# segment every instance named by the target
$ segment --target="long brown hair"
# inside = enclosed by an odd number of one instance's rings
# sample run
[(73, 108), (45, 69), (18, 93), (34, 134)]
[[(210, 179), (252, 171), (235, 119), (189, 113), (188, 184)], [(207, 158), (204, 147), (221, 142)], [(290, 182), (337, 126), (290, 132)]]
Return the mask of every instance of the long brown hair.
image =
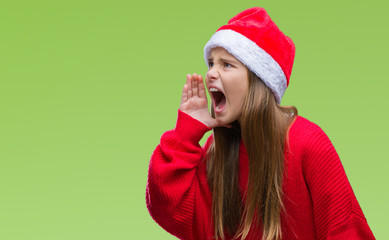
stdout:
[[(236, 238), (246, 238), (252, 225), (262, 226), (263, 240), (281, 239), (281, 228), (280, 213), (283, 208), (282, 199), (282, 182), (284, 167), (284, 150), (287, 131), (297, 113), (297, 109), (293, 106), (283, 107), (278, 105), (270, 89), (250, 70), (248, 76), (249, 86), (248, 91), (242, 107), (240, 122), (235, 121), (232, 128), (218, 127), (213, 130), (214, 140), (207, 152), (207, 173), (208, 181), (212, 194), (212, 212), (214, 223), (215, 238), (225, 239), (224, 230)], [(244, 193), (246, 197), (244, 203), (239, 190), (239, 147), (242, 139), (246, 148), (249, 160), (249, 168), (248, 183)]]

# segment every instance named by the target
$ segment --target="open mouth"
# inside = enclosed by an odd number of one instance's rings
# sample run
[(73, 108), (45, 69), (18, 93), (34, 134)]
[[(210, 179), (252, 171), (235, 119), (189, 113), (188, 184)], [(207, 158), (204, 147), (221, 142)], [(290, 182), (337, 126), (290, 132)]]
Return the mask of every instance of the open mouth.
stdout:
[(212, 95), (214, 106), (215, 113), (216, 112), (221, 112), (224, 108), (226, 103), (226, 99), (224, 94), (222, 92), (215, 88), (211, 87), (209, 90)]

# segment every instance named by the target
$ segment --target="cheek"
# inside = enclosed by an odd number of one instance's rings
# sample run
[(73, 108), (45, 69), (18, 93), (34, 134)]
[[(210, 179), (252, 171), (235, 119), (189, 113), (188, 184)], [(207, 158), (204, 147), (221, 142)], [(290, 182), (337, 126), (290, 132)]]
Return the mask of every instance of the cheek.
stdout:
[(246, 83), (241, 81), (239, 81), (232, 87), (233, 93), (236, 97), (236, 98), (240, 99), (244, 99), (247, 93), (248, 87)]
[(247, 88), (245, 86), (239, 85), (241, 86), (237, 86), (234, 95), (233, 103), (235, 107), (240, 109), (241, 110), (243, 103), (245, 100), (247, 93)]
[(229, 96), (230, 100), (230, 104), (236, 106), (240, 106), (244, 100), (246, 96), (248, 88), (248, 76), (246, 72), (247, 71), (239, 71), (234, 74), (229, 76), (228, 80), (224, 82), (224, 86), (226, 91)]
[(241, 86), (235, 86), (231, 92), (229, 93), (230, 95), (230, 104), (235, 107), (238, 108), (240, 108), (242, 105), (245, 99), (247, 93), (247, 89), (243, 86), (239, 85)]

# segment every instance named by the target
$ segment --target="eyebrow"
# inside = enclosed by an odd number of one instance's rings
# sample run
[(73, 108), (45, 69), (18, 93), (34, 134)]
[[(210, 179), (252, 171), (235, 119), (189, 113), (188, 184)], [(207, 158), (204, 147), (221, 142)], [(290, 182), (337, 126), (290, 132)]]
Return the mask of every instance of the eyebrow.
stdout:
[[(236, 60), (227, 58), (219, 58), (219, 61), (222, 62), (231, 62), (237, 64), (238, 62)], [(207, 61), (211, 61), (215, 60), (211, 57), (207, 59), (209, 60)]]

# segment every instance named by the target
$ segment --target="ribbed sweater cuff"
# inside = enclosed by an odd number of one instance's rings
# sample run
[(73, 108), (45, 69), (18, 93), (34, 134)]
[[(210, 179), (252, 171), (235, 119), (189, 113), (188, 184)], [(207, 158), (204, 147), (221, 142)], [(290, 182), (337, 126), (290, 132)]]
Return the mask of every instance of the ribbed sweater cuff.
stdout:
[(179, 137), (183, 140), (189, 141), (195, 144), (199, 142), (206, 132), (210, 131), (212, 129), (207, 126), (201, 122), (197, 120), (185, 113), (179, 110), (178, 111), (178, 116), (175, 129), (174, 130)]

